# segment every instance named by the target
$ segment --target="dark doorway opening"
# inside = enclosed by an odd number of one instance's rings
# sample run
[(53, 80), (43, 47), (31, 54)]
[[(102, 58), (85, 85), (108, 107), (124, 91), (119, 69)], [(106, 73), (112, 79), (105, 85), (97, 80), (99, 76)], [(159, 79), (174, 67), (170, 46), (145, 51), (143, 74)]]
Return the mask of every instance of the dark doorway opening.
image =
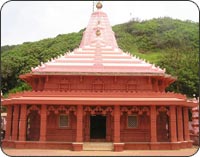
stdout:
[(95, 116), (90, 116), (90, 138), (93, 139), (105, 139), (106, 137), (106, 116), (97, 115)]

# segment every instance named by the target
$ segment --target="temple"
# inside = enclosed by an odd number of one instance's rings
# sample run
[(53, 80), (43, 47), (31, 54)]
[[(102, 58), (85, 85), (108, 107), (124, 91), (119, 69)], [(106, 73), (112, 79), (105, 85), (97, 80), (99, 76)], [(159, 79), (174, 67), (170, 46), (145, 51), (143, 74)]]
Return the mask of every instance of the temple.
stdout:
[(3, 105), (7, 107), (7, 121), (5, 138), (2, 147), (23, 148), (66, 149), (78, 151), (86, 150), (89, 143), (94, 145), (99, 142), (111, 145), (110, 149), (114, 151), (119, 151), (137, 149), (179, 149), (192, 147), (192, 142), (189, 135), (189, 127), (188, 110), (197, 105), (192, 102), (189, 102), (185, 95), (169, 92), (165, 92), (165, 88), (175, 81), (176, 78), (165, 73), (165, 69), (160, 68), (127, 52), (123, 52), (118, 46), (107, 16), (102, 10), (102, 4), (98, 1), (96, 10), (92, 13), (87, 27), (83, 34), (82, 40), (79, 47), (73, 50), (73, 52), (68, 52), (36, 67), (31, 69), (31, 72), (20, 76), (20, 78), (26, 82), (32, 87), (32, 91), (27, 91), (14, 94), (3, 100)]

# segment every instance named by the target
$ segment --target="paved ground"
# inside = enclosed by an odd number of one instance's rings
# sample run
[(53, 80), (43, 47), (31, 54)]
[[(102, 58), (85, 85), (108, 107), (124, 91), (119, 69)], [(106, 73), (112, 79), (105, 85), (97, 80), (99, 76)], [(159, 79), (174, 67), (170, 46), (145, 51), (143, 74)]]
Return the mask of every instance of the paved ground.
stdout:
[[(195, 153), (194, 157), (196, 157), (200, 155), (200, 151), (199, 153), (198, 147), (194, 147), (189, 149), (173, 150), (135, 150), (119, 152), (107, 151), (83, 151), (77, 152), (66, 150), (55, 150), (33, 149), (3, 149), (3, 152), (11, 156), (191, 156)], [(198, 153), (195, 152), (197, 152), (198, 150)]]

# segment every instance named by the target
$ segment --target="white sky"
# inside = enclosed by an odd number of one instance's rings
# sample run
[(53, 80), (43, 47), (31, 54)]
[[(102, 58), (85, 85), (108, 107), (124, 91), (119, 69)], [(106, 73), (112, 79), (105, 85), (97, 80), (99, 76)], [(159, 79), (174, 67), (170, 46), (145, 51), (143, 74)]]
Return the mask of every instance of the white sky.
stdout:
[[(54, 37), (60, 34), (66, 34), (72, 32), (76, 32), (86, 27), (89, 21), (90, 16), (92, 12), (93, 1), (52, 1), (54, 2), (42, 1), (37, 2), (29, 1), (12, 1), (5, 4), (1, 11), (2, 22), (1, 20), (1, 46), (5, 45), (9, 45), (20, 44), (27, 41), (36, 41), (41, 39)], [(194, 3), (187, 1), (149, 1), (151, 2), (145, 1), (103, 1), (103, 11), (107, 13), (109, 19), (112, 26), (117, 24), (126, 22), (133, 18), (138, 18), (141, 20), (149, 19), (166, 16), (183, 20), (190, 20), (195, 22), (199, 22), (199, 12), (197, 7)], [(1, 0), (1, 5), (3, 4)], [(199, 2), (199, 0), (195, 0)]]

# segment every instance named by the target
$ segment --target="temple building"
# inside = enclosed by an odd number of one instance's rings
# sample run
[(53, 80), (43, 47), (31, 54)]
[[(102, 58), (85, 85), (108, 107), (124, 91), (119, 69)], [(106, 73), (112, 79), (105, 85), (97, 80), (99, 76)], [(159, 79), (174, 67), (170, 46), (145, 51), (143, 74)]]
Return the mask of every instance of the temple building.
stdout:
[(26, 82), (32, 87), (32, 91), (27, 91), (18, 93), (11, 95), (2, 102), (7, 108), (7, 121), (5, 138), (2, 147), (23, 148), (66, 149), (79, 151), (82, 150), (87, 150), (87, 144), (102, 142), (105, 144), (110, 144), (110, 149), (114, 151), (119, 151), (137, 149), (179, 149), (192, 147), (192, 142), (189, 135), (189, 127), (188, 110), (197, 105), (192, 102), (187, 101), (187, 96), (171, 92), (165, 92), (165, 88), (175, 81), (175, 77), (165, 73), (165, 69), (162, 69), (139, 58), (127, 52), (123, 52), (118, 46), (107, 16), (102, 10), (102, 4), (98, 1), (96, 10), (92, 13), (87, 27), (83, 34), (82, 40), (79, 47), (58, 57), (31, 69), (31, 72), (20, 76), (20, 78)]

